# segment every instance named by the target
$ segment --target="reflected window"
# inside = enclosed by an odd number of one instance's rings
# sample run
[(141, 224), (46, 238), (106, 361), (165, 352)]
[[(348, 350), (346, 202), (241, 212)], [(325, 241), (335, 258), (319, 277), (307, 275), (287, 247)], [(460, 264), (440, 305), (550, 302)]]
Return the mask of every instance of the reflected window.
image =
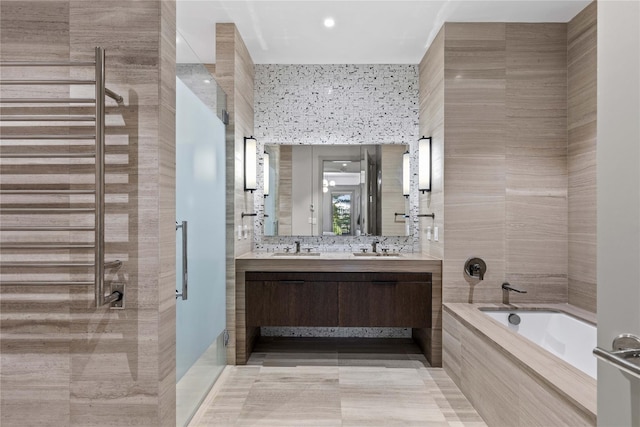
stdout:
[(351, 193), (332, 193), (332, 218), (333, 232), (337, 235), (350, 235), (352, 227), (352, 197)]

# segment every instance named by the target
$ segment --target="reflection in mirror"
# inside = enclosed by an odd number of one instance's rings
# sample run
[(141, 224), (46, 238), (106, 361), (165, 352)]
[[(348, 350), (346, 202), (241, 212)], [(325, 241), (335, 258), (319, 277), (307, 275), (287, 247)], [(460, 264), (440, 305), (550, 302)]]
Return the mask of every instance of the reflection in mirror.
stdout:
[(396, 144), (372, 145), (290, 145), (275, 144), (264, 146), (270, 157), (269, 172), (265, 171), (264, 179), (269, 179), (270, 196), (265, 197), (265, 209), (264, 236), (356, 236), (365, 235), (388, 236), (404, 236), (408, 234), (404, 216), (395, 213), (408, 213), (408, 199), (402, 195), (402, 155), (407, 149), (406, 145)]

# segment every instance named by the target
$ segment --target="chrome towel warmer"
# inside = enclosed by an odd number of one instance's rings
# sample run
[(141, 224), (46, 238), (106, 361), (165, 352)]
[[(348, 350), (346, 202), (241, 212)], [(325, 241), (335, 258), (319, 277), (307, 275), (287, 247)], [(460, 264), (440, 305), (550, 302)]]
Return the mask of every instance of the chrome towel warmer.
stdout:
[[(39, 86), (62, 85), (95, 85), (95, 98), (0, 98), (0, 105), (11, 104), (22, 104), (32, 107), (36, 104), (72, 104), (78, 106), (84, 104), (95, 104), (95, 115), (50, 115), (44, 114), (32, 115), (0, 114), (0, 122), (95, 122), (94, 134), (12, 134), (0, 133), (0, 141), (29, 140), (95, 140), (95, 153), (81, 153), (66, 152), (62, 153), (22, 152), (6, 152), (5, 145), (0, 146), (0, 159), (33, 159), (36, 165), (38, 159), (65, 158), (95, 158), (95, 189), (24, 189), (27, 185), (10, 188), (3, 184), (0, 188), (0, 195), (64, 195), (95, 194), (95, 208), (76, 207), (48, 207), (26, 206), (5, 208), (0, 206), (0, 214), (18, 215), (34, 213), (47, 214), (68, 214), (95, 213), (95, 226), (26, 225), (0, 225), (0, 231), (46, 232), (51, 231), (95, 231), (94, 244), (55, 243), (51, 244), (37, 244), (18, 242), (3, 243), (1, 248), (26, 250), (33, 249), (47, 250), (78, 249), (95, 249), (94, 262), (57, 261), (53, 262), (28, 261), (22, 262), (0, 262), (0, 268), (42, 268), (59, 268), (94, 267), (94, 281), (50, 280), (8, 280), (0, 281), (1, 286), (40, 286), (95, 285), (95, 307), (110, 304), (112, 308), (124, 308), (124, 284), (112, 283), (110, 293), (105, 296), (105, 268), (120, 268), (122, 262), (117, 260), (105, 263), (105, 96), (110, 97), (120, 104), (124, 101), (122, 97), (105, 87), (105, 52), (103, 48), (95, 47), (95, 61), (41, 61), (37, 62), (15, 61), (0, 61), (0, 67), (95, 67), (95, 78), (91, 80), (64, 79), (0, 80), (0, 85)], [(29, 132), (31, 127), (23, 126)], [(58, 125), (70, 128), (70, 125)]]

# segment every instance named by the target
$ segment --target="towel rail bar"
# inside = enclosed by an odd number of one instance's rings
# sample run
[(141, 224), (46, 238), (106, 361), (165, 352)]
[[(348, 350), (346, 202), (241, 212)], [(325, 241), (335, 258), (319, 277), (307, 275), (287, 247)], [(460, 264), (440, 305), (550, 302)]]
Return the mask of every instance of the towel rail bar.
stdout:
[[(53, 114), (48, 116), (44, 115), (4, 114), (0, 121), (5, 122), (94, 122), (95, 132), (88, 135), (82, 125), (76, 126), (76, 134), (19, 134), (21, 130), (33, 132), (34, 127), (16, 128), (6, 127), (0, 139), (8, 141), (21, 140), (95, 140), (95, 151), (62, 153), (42, 152), (6, 152), (0, 153), (0, 158), (95, 158), (95, 190), (47, 189), (26, 189), (6, 188), (0, 189), (0, 194), (20, 194), (24, 195), (43, 194), (92, 194), (95, 200), (94, 207), (40, 207), (41, 205), (13, 207), (0, 207), (0, 215), (93, 213), (95, 221), (93, 226), (3, 225), (0, 230), (5, 231), (93, 231), (95, 235), (94, 243), (40, 243), (18, 242), (2, 243), (2, 249), (32, 250), (94, 249), (94, 262), (62, 261), (0, 261), (0, 268), (74, 268), (85, 267), (94, 269), (94, 281), (52, 280), (4, 280), (0, 282), (4, 286), (41, 286), (94, 285), (96, 308), (108, 304), (112, 307), (123, 307), (124, 288), (122, 284), (112, 285), (110, 294), (105, 295), (105, 268), (114, 268), (123, 265), (120, 261), (105, 262), (105, 103), (106, 97), (112, 98), (119, 104), (123, 102), (123, 97), (105, 86), (105, 51), (100, 47), (95, 47), (95, 61), (1, 61), (0, 67), (24, 67), (93, 66), (95, 79), (0, 79), (0, 85), (18, 86), (77, 85), (94, 85), (96, 98), (0, 98), (0, 104), (91, 104), (95, 109), (95, 115), (80, 114), (63, 116)], [(32, 150), (48, 150), (34, 145)], [(2, 145), (7, 148), (13, 145)]]

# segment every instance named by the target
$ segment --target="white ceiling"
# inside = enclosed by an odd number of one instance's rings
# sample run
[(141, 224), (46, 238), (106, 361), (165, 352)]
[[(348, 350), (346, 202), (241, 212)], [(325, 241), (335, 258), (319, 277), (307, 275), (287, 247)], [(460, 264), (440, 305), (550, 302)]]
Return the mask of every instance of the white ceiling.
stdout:
[[(178, 62), (196, 62), (197, 58), (204, 63), (215, 63), (215, 23), (235, 22), (255, 64), (306, 64), (368, 64), (383, 63), (418, 64), (444, 22), (567, 22), (589, 4), (591, 0), (509, 0), (495, 1), (473, 0), (446, 0), (374, 1), (358, 0), (344, 1), (294, 0), (282, 1), (260, 0), (251, 1), (239, 0), (216, 1), (210, 0), (178, 0), (177, 7), (178, 47)], [(328, 16), (335, 19), (335, 26), (329, 30), (322, 23)]]

